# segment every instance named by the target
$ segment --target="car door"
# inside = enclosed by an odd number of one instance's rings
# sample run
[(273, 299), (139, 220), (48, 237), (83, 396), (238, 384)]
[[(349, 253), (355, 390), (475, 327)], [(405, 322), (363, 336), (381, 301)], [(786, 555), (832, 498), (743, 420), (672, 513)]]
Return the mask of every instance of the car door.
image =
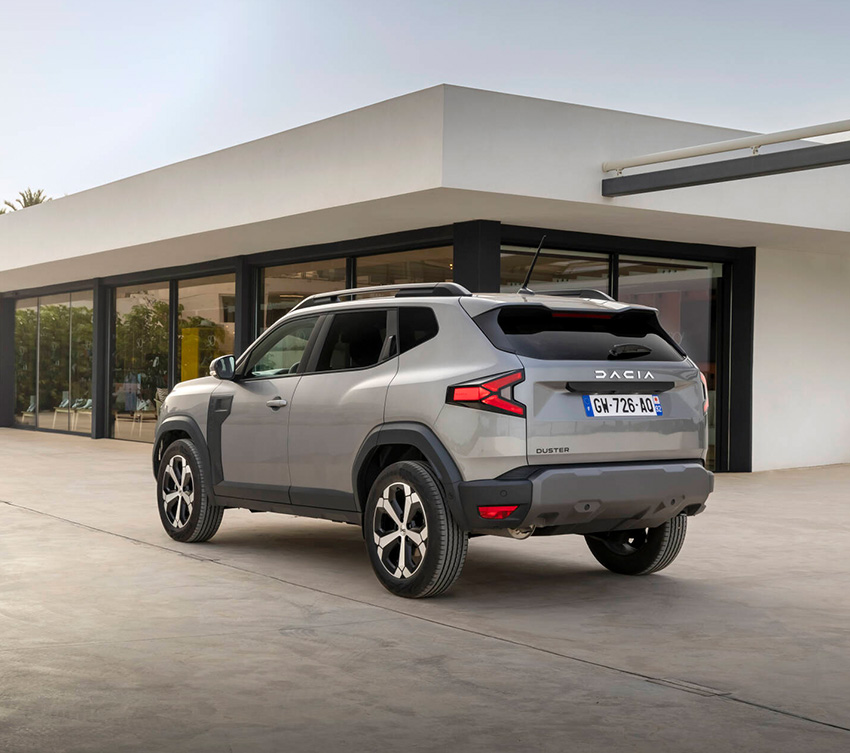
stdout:
[(324, 332), (310, 359), (308, 370), (299, 381), (291, 407), (288, 439), (291, 483), (290, 492), (292, 504), (334, 509), (353, 510), (355, 506), (352, 487), (352, 466), (357, 453), (369, 432), (383, 422), (387, 390), (399, 366), (395, 353), (397, 311), (385, 308), (362, 308), (334, 314), (323, 326)]
[(290, 320), (272, 330), (253, 347), (234, 381), (224, 381), (212, 396), (211, 425), (215, 420), (217, 411), (225, 412), (230, 400), (229, 413), (220, 425), (221, 464), (223, 479), (222, 489), (217, 487), (218, 493), (269, 501), (288, 502), (287, 489), (290, 483), (287, 452), (287, 429), (290, 416), (290, 405), (301, 377), (299, 373), (309, 351), (320, 317), (313, 315)]

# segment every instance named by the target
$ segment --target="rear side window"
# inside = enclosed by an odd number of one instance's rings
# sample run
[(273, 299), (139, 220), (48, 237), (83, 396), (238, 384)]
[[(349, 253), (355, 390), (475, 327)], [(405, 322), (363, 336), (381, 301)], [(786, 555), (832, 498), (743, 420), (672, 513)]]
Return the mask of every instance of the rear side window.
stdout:
[(379, 362), (387, 332), (387, 310), (365, 310), (335, 314), (320, 354), (316, 369), (321, 372), (347, 369), (366, 368), (375, 365)]
[(437, 321), (433, 310), (427, 307), (399, 307), (399, 324), (400, 352), (404, 353), (435, 337), (438, 331)]
[(620, 313), (569, 311), (554, 311), (542, 306), (508, 306), (485, 312), (474, 320), (497, 348), (528, 357), (547, 360), (638, 361), (681, 361), (685, 356), (658, 323), (655, 313), (651, 311), (625, 311)]

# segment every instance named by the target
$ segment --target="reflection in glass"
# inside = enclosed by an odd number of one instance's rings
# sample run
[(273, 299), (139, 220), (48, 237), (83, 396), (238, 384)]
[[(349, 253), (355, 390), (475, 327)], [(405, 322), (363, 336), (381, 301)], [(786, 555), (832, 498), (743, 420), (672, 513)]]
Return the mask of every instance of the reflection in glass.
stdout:
[(115, 292), (115, 354), (113, 368), (112, 436), (116, 438), (152, 442), (159, 407), (167, 394), (168, 376), (169, 316), (169, 284), (117, 288)]
[[(552, 250), (544, 248), (534, 267), (529, 287), (538, 293), (550, 290), (570, 290), (588, 288), (609, 293), (609, 255), (583, 252)], [(516, 246), (502, 246), (501, 260), (500, 287), (501, 292), (517, 292), (524, 281), (536, 249)]]
[(658, 309), (661, 323), (697, 365), (706, 377), (709, 390), (709, 450), (707, 465), (711, 468), (715, 466), (716, 444), (716, 404), (718, 372), (717, 355), (719, 350), (718, 293), (723, 267), (721, 263), (695, 262), (635, 257), (620, 257), (619, 270), (619, 300), (651, 306)]
[(91, 430), (92, 327), (93, 323), (93, 307), (91, 290), (18, 301), (16, 305), (15, 341), (16, 359), (15, 425), (37, 427), (41, 429), (71, 431), (88, 434)]
[(39, 313), (38, 416), (38, 426), (43, 429), (56, 429), (68, 431), (70, 427), (71, 405), (69, 381), (69, 342), (70, 338), (69, 293), (55, 296), (43, 297), (39, 298)]
[(261, 297), (260, 326), (264, 330), (284, 315), (299, 302), (310, 295), (346, 288), (346, 259), (335, 259), (265, 268), (263, 275)]
[(445, 282), (453, 280), (453, 247), (430, 248), (362, 257), (356, 258), (356, 287), (415, 283)]
[(36, 426), (37, 418), (36, 410), (37, 392), (38, 314), (38, 299), (21, 299), (16, 301), (15, 326), (15, 424), (19, 426)]
[(92, 391), (93, 317), (93, 298), (91, 290), (71, 294), (70, 311), (70, 407), (71, 413), (69, 417), (71, 431), (83, 434), (90, 434), (92, 427), (93, 396)]
[(234, 353), (235, 317), (235, 275), (231, 274), (178, 282), (178, 382), (208, 375), (210, 363), (218, 356)]

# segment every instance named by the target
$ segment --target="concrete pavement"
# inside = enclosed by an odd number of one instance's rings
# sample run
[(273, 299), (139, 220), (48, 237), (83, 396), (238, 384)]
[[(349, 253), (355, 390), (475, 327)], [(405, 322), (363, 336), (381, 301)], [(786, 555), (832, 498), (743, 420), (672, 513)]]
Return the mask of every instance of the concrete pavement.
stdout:
[(180, 545), (164, 535), (157, 517), (148, 446), (0, 429), (0, 749), (6, 753), (53, 751), (249, 751), (498, 750), (843, 751), (850, 747), (850, 466), (720, 477), (706, 513), (692, 520), (684, 551), (667, 571), (644, 579), (614, 576), (597, 565), (579, 537), (536, 538), (523, 542), (491, 537), (473, 539), (463, 577), (445, 597), (419, 602), (397, 599), (383, 591), (371, 571), (359, 533), (353, 526), (228, 510), (218, 535), (206, 545)]

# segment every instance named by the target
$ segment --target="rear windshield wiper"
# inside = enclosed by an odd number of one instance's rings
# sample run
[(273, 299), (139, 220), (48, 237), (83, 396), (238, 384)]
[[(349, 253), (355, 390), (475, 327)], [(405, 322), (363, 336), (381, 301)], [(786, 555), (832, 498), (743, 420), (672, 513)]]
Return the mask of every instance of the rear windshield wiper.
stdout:
[(608, 353), (608, 359), (627, 359), (650, 355), (652, 353), (652, 349), (646, 346), (638, 344), (619, 344), (612, 347)]

